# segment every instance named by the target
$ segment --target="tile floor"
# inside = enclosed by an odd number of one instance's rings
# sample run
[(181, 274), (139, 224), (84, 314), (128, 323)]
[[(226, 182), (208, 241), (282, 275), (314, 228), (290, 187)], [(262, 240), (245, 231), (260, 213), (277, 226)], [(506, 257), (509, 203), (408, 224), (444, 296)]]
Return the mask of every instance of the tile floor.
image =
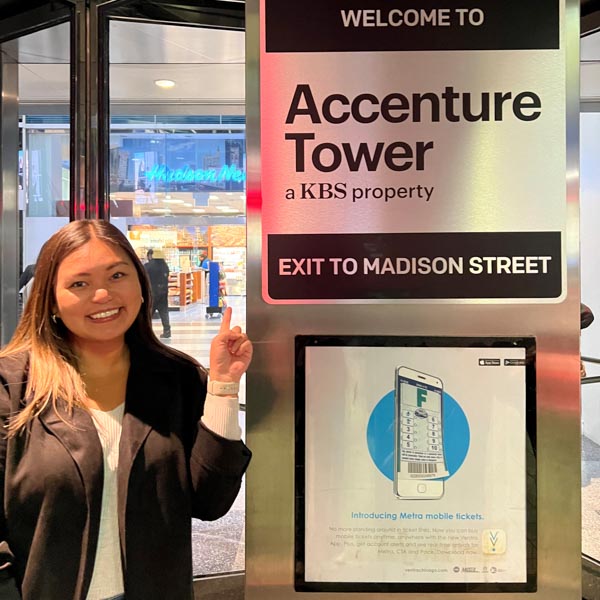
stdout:
[[(228, 514), (214, 522), (192, 521), (193, 564), (195, 576), (203, 576), (244, 570), (245, 559), (244, 536), (245, 510), (245, 485), (242, 489)], [(209, 367), (209, 354), (210, 342), (221, 326), (221, 317), (206, 318), (206, 304), (195, 304), (178, 311), (169, 312), (172, 336), (167, 344), (192, 356), (202, 364)], [(228, 302), (233, 307), (232, 325), (239, 325), (246, 330), (246, 297), (229, 297)], [(160, 318), (152, 321), (155, 332), (159, 335), (162, 331)], [(244, 437), (245, 433), (245, 413), (243, 409), (240, 413), (240, 424)], [(242, 384), (240, 391), (240, 402), (245, 409), (245, 388)]]
[[(581, 473), (581, 498), (582, 520), (582, 553), (600, 562), (600, 446), (586, 436), (582, 436)], [(594, 418), (594, 406), (600, 397), (600, 383), (582, 385), (583, 418)], [(586, 363), (587, 376), (594, 376), (600, 375), (600, 364)]]
[(588, 438), (583, 436), (582, 445), (582, 500), (582, 553), (600, 561), (600, 446)]

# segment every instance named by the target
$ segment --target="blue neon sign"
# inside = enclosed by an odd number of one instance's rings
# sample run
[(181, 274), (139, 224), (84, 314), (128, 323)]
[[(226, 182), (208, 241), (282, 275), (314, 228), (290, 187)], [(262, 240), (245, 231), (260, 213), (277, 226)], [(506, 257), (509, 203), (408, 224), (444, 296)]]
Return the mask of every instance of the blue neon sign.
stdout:
[(173, 169), (169, 169), (165, 164), (160, 165), (156, 165), (150, 170), (145, 172), (145, 176), (148, 182), (156, 181), (169, 182), (194, 183), (210, 183), (233, 182), (240, 183), (246, 181), (246, 176), (245, 172), (234, 165), (225, 165), (218, 169), (190, 169), (187, 165), (183, 168)]

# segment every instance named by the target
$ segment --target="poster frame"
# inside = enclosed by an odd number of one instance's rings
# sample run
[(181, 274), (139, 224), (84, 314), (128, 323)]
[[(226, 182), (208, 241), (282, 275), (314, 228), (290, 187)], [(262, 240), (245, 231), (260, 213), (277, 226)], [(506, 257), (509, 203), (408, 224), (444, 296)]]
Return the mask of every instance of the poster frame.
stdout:
[[(350, 593), (357, 592), (380, 593), (410, 592), (435, 593), (531, 593), (537, 591), (538, 560), (537, 553), (538, 540), (537, 521), (537, 420), (536, 393), (536, 339), (532, 337), (504, 337), (402, 336), (372, 335), (295, 335), (295, 453), (294, 554), (294, 588), (296, 592), (319, 592)], [(395, 582), (319, 582), (305, 581), (305, 522), (306, 392), (306, 347), (391, 347), (507, 348), (522, 347), (526, 353), (525, 376), (526, 474), (526, 554), (527, 578), (525, 582), (455, 583)]]

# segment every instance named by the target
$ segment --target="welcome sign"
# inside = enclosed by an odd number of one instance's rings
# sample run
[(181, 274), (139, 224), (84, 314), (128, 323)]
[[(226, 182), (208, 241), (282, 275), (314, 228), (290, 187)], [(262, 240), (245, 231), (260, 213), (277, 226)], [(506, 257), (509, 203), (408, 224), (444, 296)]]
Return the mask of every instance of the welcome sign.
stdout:
[(566, 153), (565, 58), (560, 29), (561, 5), (556, 0), (508, 1), (496, 4), (467, 1), (314, 0), (298, 5), (272, 0), (263, 0), (261, 39), (261, 118), (263, 297), (269, 303), (374, 302), (469, 299), (502, 302), (561, 301), (565, 289)]

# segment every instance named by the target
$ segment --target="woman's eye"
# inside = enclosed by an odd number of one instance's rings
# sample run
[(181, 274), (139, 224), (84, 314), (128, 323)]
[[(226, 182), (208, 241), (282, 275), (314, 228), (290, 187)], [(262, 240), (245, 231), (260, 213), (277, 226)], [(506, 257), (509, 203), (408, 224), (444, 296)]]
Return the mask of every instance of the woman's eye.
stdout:
[(113, 280), (114, 279), (119, 279), (125, 276), (126, 275), (122, 272), (116, 272), (111, 276)]
[(81, 281), (77, 281), (73, 283), (68, 287), (75, 288), (80, 288), (86, 285), (85, 282)]

